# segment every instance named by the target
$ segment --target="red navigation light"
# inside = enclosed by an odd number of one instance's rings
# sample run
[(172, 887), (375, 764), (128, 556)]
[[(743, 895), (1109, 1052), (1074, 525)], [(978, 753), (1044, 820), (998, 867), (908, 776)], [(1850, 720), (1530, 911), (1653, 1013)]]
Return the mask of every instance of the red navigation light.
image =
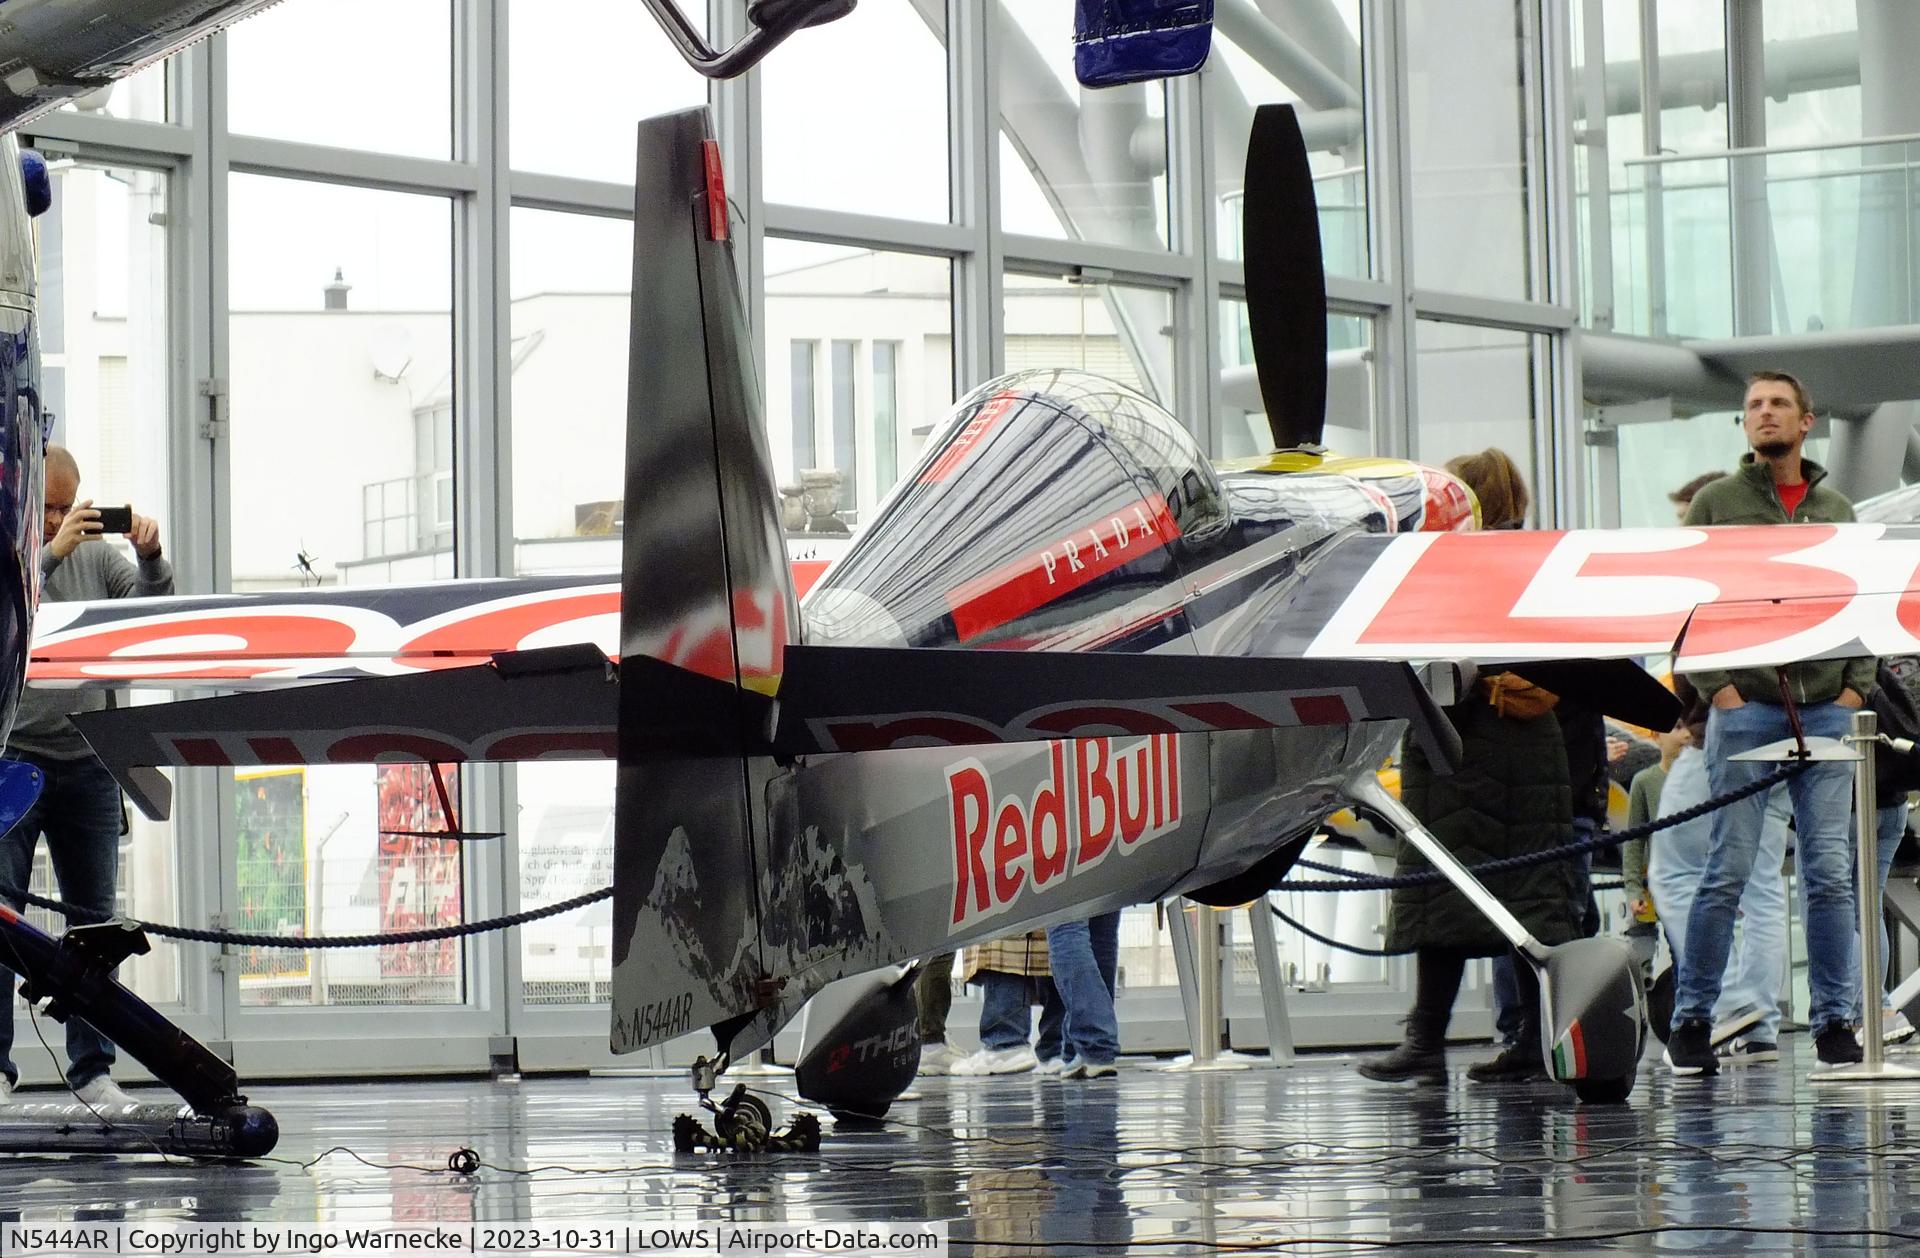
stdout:
[(702, 141), (706, 180), (710, 240), (725, 242), (728, 238), (728, 204), (720, 149), (717, 141), (710, 139)]

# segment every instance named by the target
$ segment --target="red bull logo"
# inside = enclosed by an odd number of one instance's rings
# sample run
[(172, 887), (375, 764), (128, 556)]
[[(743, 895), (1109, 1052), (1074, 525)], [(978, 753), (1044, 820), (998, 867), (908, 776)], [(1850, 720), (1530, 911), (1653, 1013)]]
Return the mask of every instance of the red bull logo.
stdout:
[(1179, 827), (1182, 807), (1178, 737), (1166, 733), (1129, 740), (1101, 737), (1047, 744), (1048, 773), (1030, 795), (996, 795), (989, 770), (978, 760), (964, 760), (948, 770), (946, 784), (952, 822), (954, 899), (949, 933), (1008, 910), (1025, 895), (1043, 891)]

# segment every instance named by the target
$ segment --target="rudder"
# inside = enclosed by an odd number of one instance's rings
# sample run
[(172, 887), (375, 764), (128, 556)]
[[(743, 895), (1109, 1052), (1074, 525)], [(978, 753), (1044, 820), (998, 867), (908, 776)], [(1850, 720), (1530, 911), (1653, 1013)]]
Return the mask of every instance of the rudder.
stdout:
[[(766, 822), (757, 804), (773, 766), (753, 751), (765, 747), (770, 703), (786, 646), (798, 638), (798, 612), (780, 528), (745, 314), (733, 265), (720, 160), (702, 109), (650, 119), (639, 126), (622, 583), (619, 761), (616, 808), (612, 1049), (629, 1052), (711, 1024), (741, 1019), (772, 1002), (762, 953), (756, 833)], [(710, 679), (712, 702), (688, 702), (688, 673)], [(684, 754), (661, 760), (662, 738), (684, 748)], [(674, 667), (639, 666), (645, 657)]]

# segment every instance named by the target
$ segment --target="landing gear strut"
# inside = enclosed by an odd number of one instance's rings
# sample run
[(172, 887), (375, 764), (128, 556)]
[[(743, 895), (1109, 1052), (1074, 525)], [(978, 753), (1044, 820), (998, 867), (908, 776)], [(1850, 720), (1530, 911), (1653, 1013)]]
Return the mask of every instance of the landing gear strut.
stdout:
[(771, 1107), (740, 1084), (717, 1106), (710, 1097), (725, 1066), (725, 1058), (713, 1063), (703, 1056), (697, 1059), (691, 1069), (691, 1080), (701, 1107), (715, 1115), (711, 1132), (692, 1114), (680, 1114), (674, 1121), (674, 1143), (678, 1153), (713, 1152), (818, 1152), (822, 1132), (816, 1115), (800, 1112), (785, 1131), (774, 1134)]

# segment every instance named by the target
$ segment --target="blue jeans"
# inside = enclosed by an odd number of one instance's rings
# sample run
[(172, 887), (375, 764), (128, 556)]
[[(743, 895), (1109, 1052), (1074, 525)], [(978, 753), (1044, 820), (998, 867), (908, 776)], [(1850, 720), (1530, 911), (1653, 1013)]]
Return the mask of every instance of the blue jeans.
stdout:
[(978, 975), (983, 997), (978, 1032), (984, 1047), (995, 1050), (1011, 1049), (1027, 1044), (1031, 1028), (1030, 1010), (1036, 994), (1042, 1007), (1038, 1039), (1035, 1045), (1036, 1055), (1043, 1061), (1062, 1055), (1064, 1007), (1050, 978), (1015, 975), (999, 971), (983, 970)]
[[(37, 803), (0, 841), (0, 884), (26, 891), (31, 877), (35, 847), (44, 832), (60, 900), (105, 913), (113, 912), (119, 838), (123, 821), (121, 793), (113, 778), (95, 757), (74, 761), (51, 760), (11, 751), (6, 758), (31, 762), (44, 771), (47, 781)], [(114, 1045), (84, 1020), (76, 1018), (67, 1021), (68, 1083), (77, 1088), (109, 1072), (117, 1057)], [(0, 1070), (11, 1083), (19, 1079), (11, 1054), (14, 1040), (13, 973), (0, 966), (6, 994), (0, 1001)], [(17, 910), (21, 902), (9, 900)]]
[[(1856, 988), (1850, 824), (1852, 768), (1845, 762), (1816, 762), (1787, 780), (1797, 826), (1797, 868), (1803, 884), (1810, 992), (1809, 1023), (1815, 1029), (1851, 1019)], [(1736, 906), (1749, 881), (1764, 828), (1767, 800), (1756, 794), (1713, 813), (1710, 849), (1693, 905), (1679, 965), (1674, 1021), (1711, 1018), (1731, 947)], [(1792, 735), (1782, 706), (1751, 701), (1736, 709), (1712, 708), (1705, 737), (1710, 792), (1716, 796), (1767, 775), (1777, 765), (1731, 760), (1731, 756)], [(1799, 715), (1806, 734), (1839, 739), (1847, 734), (1853, 709), (1829, 703), (1803, 706)]]
[[(1763, 1019), (1740, 1038), (1756, 1042), (1777, 1043), (1788, 960), (1786, 879), (1783, 870), (1790, 816), (1786, 787), (1777, 786), (1767, 794), (1765, 814), (1751, 874), (1739, 897), (1740, 935), (1738, 949), (1723, 972), (1721, 993), (1712, 1016), (1720, 1022), (1749, 1007), (1759, 1011)], [(1712, 847), (1713, 813), (1657, 831), (1652, 838), (1647, 882), (1677, 968), (1684, 956), (1692, 908)], [(1706, 759), (1702, 751), (1688, 746), (1675, 759), (1660, 795), (1658, 814), (1664, 817), (1695, 806), (1711, 797)]]
[(1048, 927), (1049, 958), (1053, 981), (1065, 1008), (1064, 1031), (1065, 1056), (1096, 1065), (1112, 1064), (1118, 1054), (1118, 1034), (1114, 1003), (1117, 980), (1118, 933), (1121, 914), (1116, 911), (1078, 922)]

